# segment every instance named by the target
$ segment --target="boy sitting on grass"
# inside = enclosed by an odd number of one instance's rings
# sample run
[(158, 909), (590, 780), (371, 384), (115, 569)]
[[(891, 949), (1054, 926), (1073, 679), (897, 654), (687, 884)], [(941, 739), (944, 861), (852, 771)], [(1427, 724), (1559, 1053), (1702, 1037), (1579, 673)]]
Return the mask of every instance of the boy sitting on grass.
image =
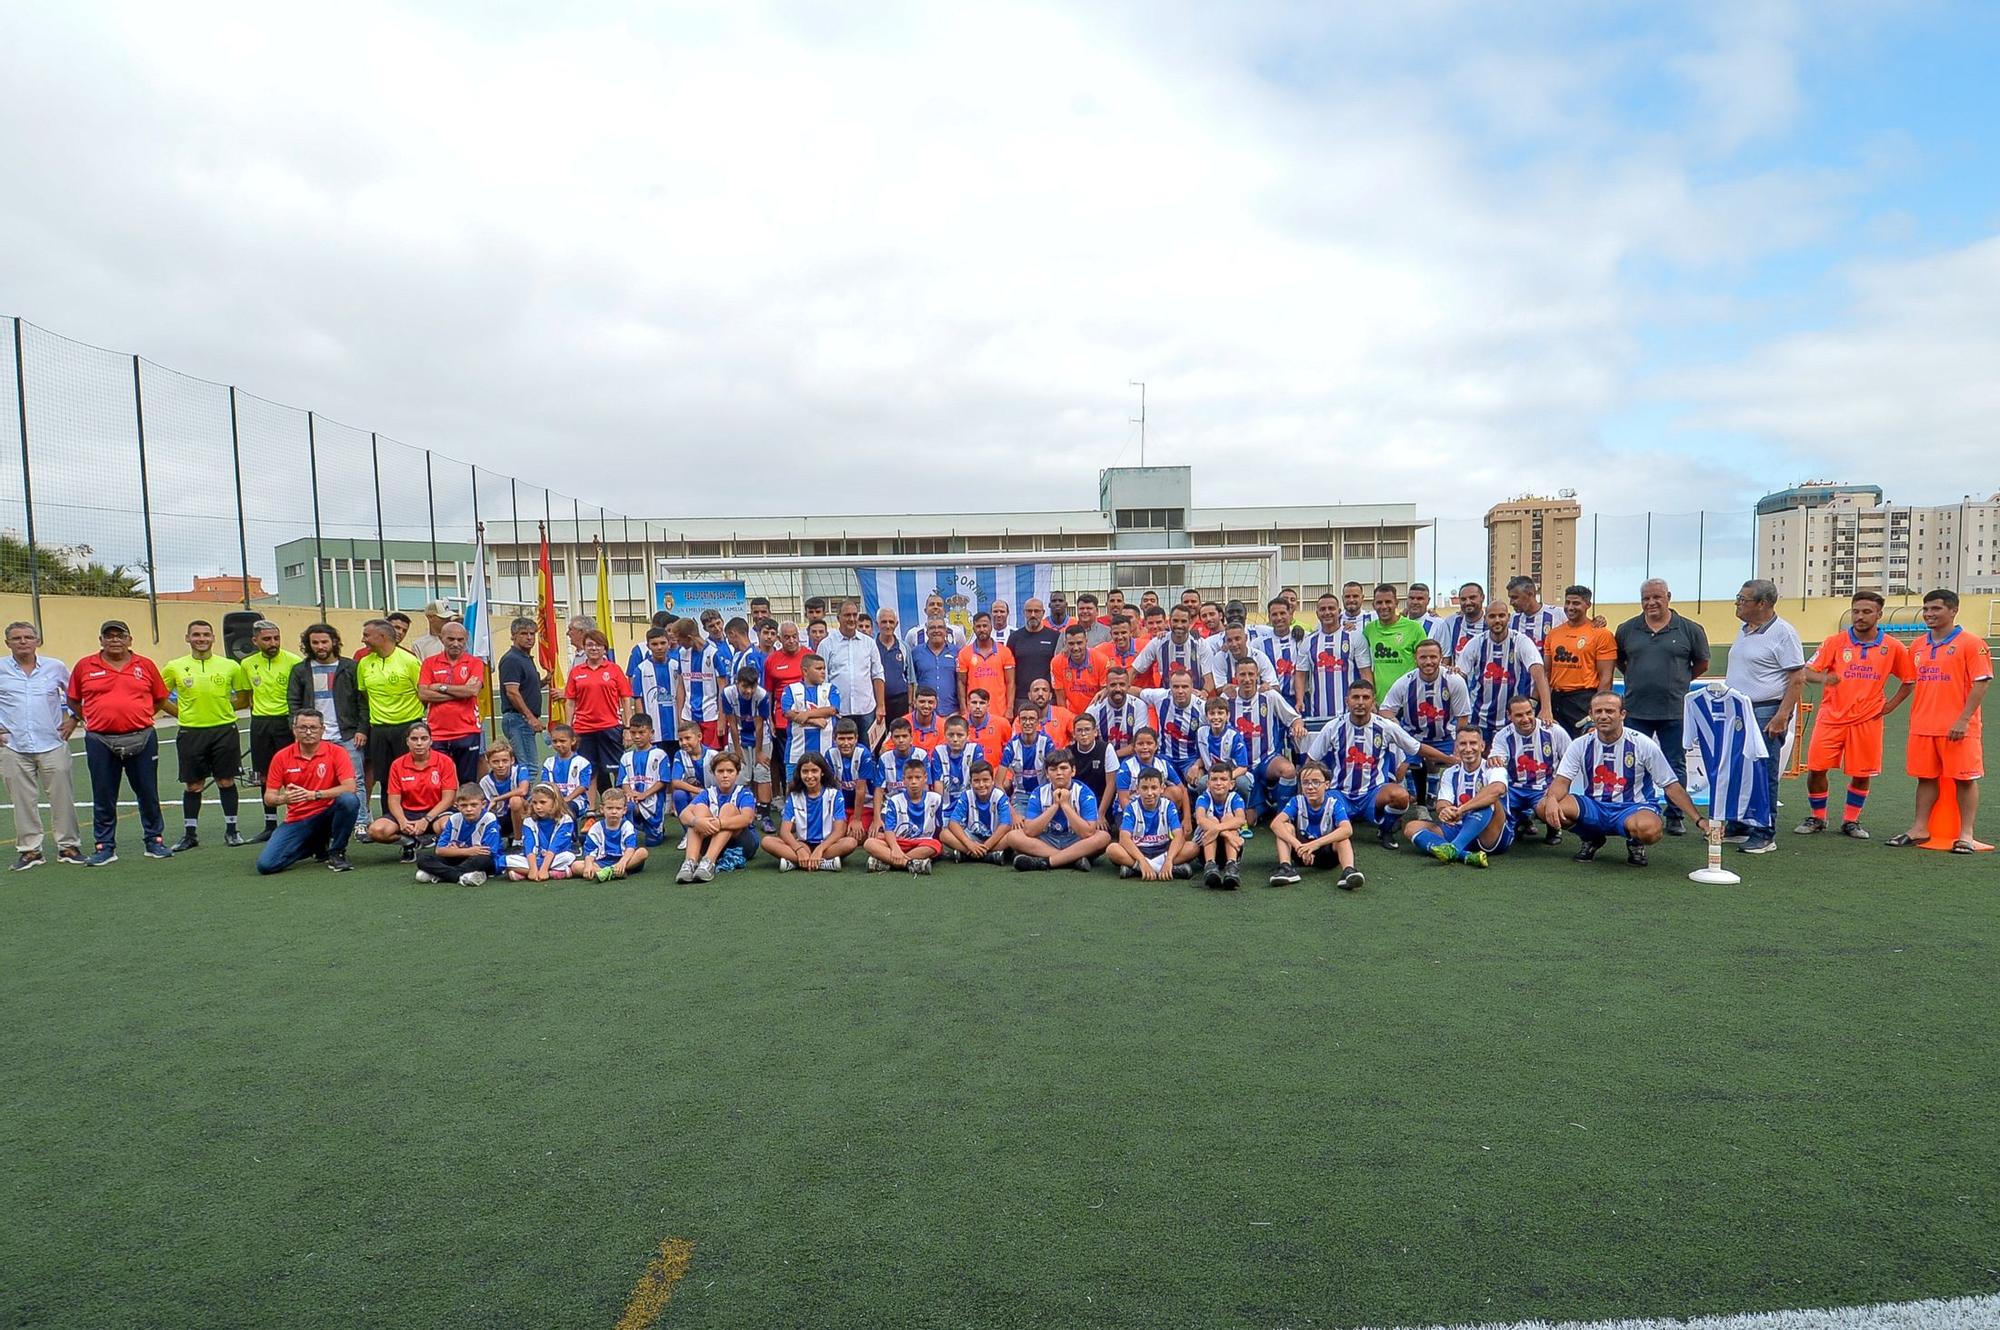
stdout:
[(601, 882), (624, 878), (642, 871), (648, 856), (648, 849), (642, 844), (638, 825), (628, 817), (629, 798), (625, 788), (614, 786), (604, 791), (599, 800), (601, 818), (584, 833), (582, 854), (570, 868), (571, 878)]
[(1008, 796), (998, 788), (993, 767), (979, 759), (970, 768), (968, 789), (951, 805), (941, 839), (954, 861), (982, 862), (997, 865), (1005, 862), (1005, 844), (1013, 828), (1012, 806)]
[(499, 821), (488, 809), (480, 786), (468, 783), (459, 786), (454, 795), (454, 810), (439, 824), (435, 843), (418, 856), (415, 877), (419, 883), (456, 883), (468, 886), (482, 885), (496, 869), (504, 853)]
[(1236, 788), (1232, 770), (1218, 765), (1207, 772), (1206, 788), (1196, 801), (1194, 841), (1204, 861), (1204, 881), (1207, 888), (1235, 890), (1240, 884), (1240, 861), (1243, 833), (1247, 816), (1243, 798)]
[(928, 786), (927, 762), (920, 756), (913, 756), (904, 763), (902, 787), (884, 801), (880, 821), (863, 847), (869, 855), (868, 871), (872, 873), (895, 867), (905, 868), (913, 875), (930, 875), (932, 862), (944, 849), (939, 838), (943, 809), (941, 796)]
[(1270, 824), (1277, 844), (1278, 866), (1269, 879), (1272, 886), (1293, 885), (1301, 880), (1299, 866), (1323, 870), (1339, 867), (1337, 885), (1344, 890), (1354, 890), (1365, 884), (1365, 877), (1354, 865), (1350, 813), (1345, 801), (1330, 792), (1328, 768), (1316, 761), (1308, 761), (1299, 772), (1299, 789)]
[[(1184, 823), (1178, 806), (1165, 796), (1166, 776), (1158, 767), (1148, 765), (1136, 776), (1136, 793), (1122, 811), (1119, 839), (1106, 850), (1107, 858), (1120, 865), (1120, 877), (1152, 881), (1190, 878), (1192, 870), (1188, 862), (1198, 851), (1186, 841)], [(1135, 740), (1152, 732), (1142, 729)]]
[[(1110, 834), (1099, 825), (1099, 803), (1093, 791), (1076, 778), (1077, 760), (1070, 749), (1058, 749), (1048, 757), (1048, 781), (1038, 789), (1029, 804), (1028, 815), (1012, 832), (1007, 845), (1015, 852), (1014, 867), (1020, 872), (1043, 871), (1066, 866), (1088, 872), (1093, 866), (1093, 856), (1102, 853), (1110, 843)], [(1077, 717), (1079, 734), (1086, 728), (1088, 716)]]

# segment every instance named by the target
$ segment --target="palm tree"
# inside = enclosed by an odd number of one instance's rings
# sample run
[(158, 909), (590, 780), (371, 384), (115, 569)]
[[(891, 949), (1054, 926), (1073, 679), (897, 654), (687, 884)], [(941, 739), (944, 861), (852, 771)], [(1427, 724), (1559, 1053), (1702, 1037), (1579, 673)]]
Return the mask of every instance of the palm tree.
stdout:
[[(140, 579), (128, 571), (128, 565), (107, 565), (94, 561), (79, 566), (38, 547), (33, 553), (33, 570), (44, 594), (125, 598), (143, 596)], [(0, 533), (0, 592), (29, 593), (34, 580), (30, 576), (30, 550), (26, 543), (14, 535)]]

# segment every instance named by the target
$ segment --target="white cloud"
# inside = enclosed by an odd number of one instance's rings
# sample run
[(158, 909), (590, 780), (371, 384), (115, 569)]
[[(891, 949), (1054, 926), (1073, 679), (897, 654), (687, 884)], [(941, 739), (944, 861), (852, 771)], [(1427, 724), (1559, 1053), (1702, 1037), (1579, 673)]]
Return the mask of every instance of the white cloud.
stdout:
[[(1078, 506), (1129, 437), (1133, 377), (1151, 384), (1150, 460), (1195, 462), (1203, 502), (1258, 502), (1282, 492), (1477, 510), (1506, 491), (1577, 484), (1588, 501), (1693, 505), (1702, 491), (1664, 454), (1592, 463), (1603, 419), (1633, 400), (1641, 326), (1658, 297), (1630, 276), (1635, 263), (1720, 272), (1821, 234), (1846, 203), (1852, 176), (1824, 170), (1716, 171), (1715, 152), (1783, 129), (1797, 109), (1785, 10), (1724, 21), (1714, 47), (1685, 57), (1703, 126), (1689, 139), (1619, 125), (1609, 91), (1647, 52), (1626, 39), (1569, 45), (1550, 32), (1428, 56), (1477, 6), (1425, 5), (1409, 31), (1299, 11), (1161, 14), (1020, 4), (829, 15), (783, 6), (668, 11), (564, 10), (540, 29), (505, 29), (474, 9), (457, 25), (378, 2), (345, 8), (338, 23), (310, 11), (134, 7), (15, 16), (21, 37), (0, 54), (0, 177), (20, 183), (0, 210), (9, 299), (30, 319), (640, 513), (881, 507)], [(1266, 79), (1254, 64), (1290, 37), (1354, 59)], [(1729, 90), (1749, 74), (1768, 81), (1753, 101)]]
[(1993, 369), (2000, 361), (2000, 235), (1947, 253), (1912, 261), (1863, 265), (1851, 274), (1852, 305), (1837, 325), (1781, 337), (1756, 348), (1738, 362), (1674, 376), (1659, 385), (1662, 394), (1696, 404), (1687, 425), (1759, 437), (1783, 447), (1797, 474), (1828, 474), (1881, 483), (1894, 499), (1907, 502), (1944, 501), (2000, 487), (2000, 377)]

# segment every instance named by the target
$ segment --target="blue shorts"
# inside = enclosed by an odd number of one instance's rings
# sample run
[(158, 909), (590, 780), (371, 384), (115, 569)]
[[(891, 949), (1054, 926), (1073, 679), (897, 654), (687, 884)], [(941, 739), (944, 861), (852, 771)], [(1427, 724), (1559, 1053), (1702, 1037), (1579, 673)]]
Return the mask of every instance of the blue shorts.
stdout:
[(1339, 796), (1349, 809), (1354, 820), (1370, 823), (1383, 824), (1390, 820), (1399, 818), (1400, 814), (1392, 812), (1378, 812), (1377, 799), (1380, 792), (1386, 789), (1401, 786), (1399, 781), (1394, 783), (1382, 782), (1368, 787), (1357, 795), (1343, 794)]
[(1509, 786), (1505, 806), (1508, 814), (1515, 818), (1520, 818), (1534, 815), (1546, 790), (1528, 790)]
[(1630, 817), (1639, 812), (1658, 813), (1657, 809), (1649, 803), (1631, 803), (1600, 801), (1583, 794), (1575, 794), (1580, 816), (1574, 827), (1580, 835), (1606, 837), (1623, 836)]
[(1037, 839), (1058, 850), (1067, 848), (1077, 843), (1082, 837), (1073, 830), (1057, 830), (1053, 828), (1046, 828)]

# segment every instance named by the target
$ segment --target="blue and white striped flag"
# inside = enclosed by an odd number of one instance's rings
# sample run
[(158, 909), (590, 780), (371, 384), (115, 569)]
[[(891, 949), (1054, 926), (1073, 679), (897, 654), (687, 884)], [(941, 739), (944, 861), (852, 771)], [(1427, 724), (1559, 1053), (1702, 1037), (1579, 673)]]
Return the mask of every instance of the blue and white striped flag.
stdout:
[(909, 569), (859, 568), (856, 573), (865, 610), (873, 617), (885, 605), (895, 607), (905, 630), (922, 624), (924, 602), (933, 591), (944, 597), (947, 619), (970, 634), (972, 616), (998, 599), (1009, 603), (1011, 625), (1023, 623), (1023, 602), (1034, 597), (1046, 602), (1052, 589), (1052, 564), (1030, 564), (930, 567)]

